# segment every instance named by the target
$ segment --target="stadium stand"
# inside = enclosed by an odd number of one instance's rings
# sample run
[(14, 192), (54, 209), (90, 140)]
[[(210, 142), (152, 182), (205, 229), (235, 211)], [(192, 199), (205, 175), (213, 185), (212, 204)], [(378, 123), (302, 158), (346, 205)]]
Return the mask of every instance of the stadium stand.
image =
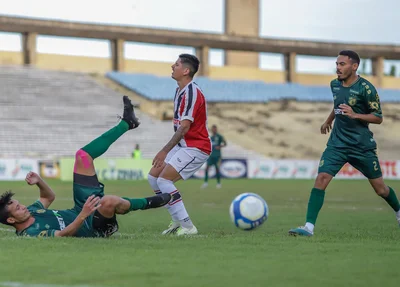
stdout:
[[(18, 66), (0, 66), (0, 118), (2, 125), (0, 132), (0, 157), (11, 157), (28, 156), (46, 158), (55, 158), (61, 156), (73, 156), (75, 151), (117, 123), (117, 115), (122, 113), (122, 103), (120, 94), (98, 83), (87, 74), (42, 70)], [(127, 133), (108, 150), (104, 157), (129, 157), (136, 143), (140, 144), (144, 158), (152, 158), (171, 137), (173, 133), (171, 121), (158, 121), (141, 112), (137, 111), (142, 123), (140, 129)], [(248, 156), (261, 157), (257, 153), (245, 150), (231, 143), (227, 152), (234, 157)]]
[[(291, 99), (303, 102), (332, 102), (332, 96), (328, 85), (324, 86), (307, 86), (299, 84), (275, 84), (258, 81), (244, 81), (214, 80), (204, 77), (196, 77), (196, 81), (204, 91), (209, 102), (233, 102), (264, 103), (284, 99)], [(139, 74), (116, 72), (110, 72), (105, 75), (120, 84), (151, 100), (167, 100), (171, 98), (171, 93), (176, 87), (173, 81), (168, 77), (164, 77), (147, 74)], [(382, 101), (396, 103), (400, 102), (400, 90), (382, 89), (380, 95)]]

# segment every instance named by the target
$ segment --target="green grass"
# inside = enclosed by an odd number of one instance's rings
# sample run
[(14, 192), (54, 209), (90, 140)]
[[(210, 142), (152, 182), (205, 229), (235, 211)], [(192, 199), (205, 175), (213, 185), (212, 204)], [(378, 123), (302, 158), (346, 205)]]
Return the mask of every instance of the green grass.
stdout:
[[(311, 238), (289, 237), (287, 233), (288, 229), (303, 224), (312, 180), (236, 180), (224, 181), (222, 190), (215, 189), (212, 181), (208, 190), (200, 190), (201, 181), (192, 180), (178, 184), (186, 206), (201, 235), (191, 238), (161, 237), (160, 232), (169, 224), (169, 215), (166, 209), (140, 211), (119, 217), (121, 233), (109, 239), (91, 239), (61, 238), (51, 239), (17, 238), (12, 232), (0, 231), (0, 282), (0, 286), (12, 286), (3, 282), (20, 282), (24, 284), (50, 284), (66, 286), (80, 285), (95, 286), (301, 286), (398, 286), (398, 262), (400, 255), (400, 231), (393, 212), (385, 202), (374, 194), (367, 181), (334, 181), (327, 191), (326, 200), (319, 218), (315, 236)], [(270, 216), (267, 222), (257, 230), (247, 232), (239, 230), (230, 222), (228, 209), (231, 201), (236, 195), (243, 192), (256, 192), (267, 200), (270, 210)], [(106, 193), (134, 197), (139, 197), (152, 194), (146, 181), (106, 182)], [(37, 198), (36, 189), (21, 182), (0, 182), (0, 190), (13, 189), (22, 203), (28, 204)], [(52, 208), (59, 209), (72, 207), (71, 184), (58, 181), (48, 181), (59, 196)], [(395, 189), (400, 191), (400, 181), (387, 182)]]

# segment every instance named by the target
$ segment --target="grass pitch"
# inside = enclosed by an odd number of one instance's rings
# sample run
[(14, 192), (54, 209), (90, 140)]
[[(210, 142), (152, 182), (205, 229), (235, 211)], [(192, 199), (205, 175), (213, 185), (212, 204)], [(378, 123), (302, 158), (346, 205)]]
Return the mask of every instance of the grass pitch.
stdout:
[[(200, 234), (192, 238), (163, 237), (159, 234), (168, 225), (170, 218), (166, 209), (140, 211), (119, 217), (120, 233), (109, 239), (93, 239), (59, 238), (52, 239), (18, 238), (3, 225), (0, 234), (0, 286), (24, 287), (29, 286), (111, 286), (115, 287), (134, 286), (335, 286), (398, 286), (399, 277), (398, 262), (400, 255), (400, 229), (389, 206), (373, 192), (367, 181), (349, 180), (333, 181), (326, 194), (326, 199), (318, 220), (315, 236), (311, 238), (290, 237), (286, 234), (290, 228), (304, 224), (307, 203), (313, 180), (223, 180), (223, 189), (215, 189), (213, 180), (207, 190), (200, 190), (201, 181), (190, 180), (176, 184), (182, 193), (185, 205)], [(266, 198), (270, 211), (268, 221), (258, 229), (251, 231), (240, 231), (230, 221), (228, 209), (232, 199), (242, 192), (255, 192)], [(105, 193), (134, 197), (148, 196), (152, 194), (146, 181), (105, 182)], [(38, 198), (37, 189), (22, 182), (0, 182), (0, 191), (12, 189), (23, 204), (29, 204)], [(50, 179), (50, 183), (58, 197), (51, 208), (57, 209), (71, 208), (73, 204), (71, 184)], [(400, 191), (400, 181), (388, 182), (395, 190)]]

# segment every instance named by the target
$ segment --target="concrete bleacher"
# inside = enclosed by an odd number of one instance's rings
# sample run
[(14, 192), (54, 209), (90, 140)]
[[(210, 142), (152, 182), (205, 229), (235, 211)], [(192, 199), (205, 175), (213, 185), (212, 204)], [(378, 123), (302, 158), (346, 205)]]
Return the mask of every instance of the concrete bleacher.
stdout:
[[(40, 70), (26, 67), (0, 66), (0, 118), (2, 125), (0, 132), (0, 157), (25, 157), (56, 158), (62, 156), (73, 156), (75, 151), (119, 122), (117, 116), (122, 114), (122, 95), (98, 83), (86, 74)], [(138, 110), (137, 114), (141, 121), (141, 127), (125, 134), (109, 148), (104, 157), (129, 157), (135, 145), (140, 144), (144, 158), (152, 158), (172, 136), (173, 132), (172, 123), (154, 119)], [(250, 156), (259, 157), (256, 153), (245, 150), (238, 146), (231, 144), (227, 152), (235, 157)]]
[[(218, 80), (214, 80), (204, 77), (196, 77), (195, 81), (198, 83), (206, 95), (209, 102), (233, 102), (264, 103), (284, 99), (291, 99), (303, 102), (332, 102), (332, 96), (328, 82), (326, 86), (308, 86), (297, 84), (275, 84), (258, 81)], [(177, 84), (169, 77), (165, 77), (146, 74), (139, 74), (116, 72), (108, 72), (106, 76), (123, 86), (135, 92), (148, 99), (162, 101), (171, 99)], [(379, 93), (382, 101), (396, 103), (400, 102), (400, 90), (380, 89)]]
[[(0, 118), (2, 125), (0, 132), (0, 155), (4, 157), (38, 156), (42, 158), (74, 155), (75, 151), (114, 125), (118, 122), (117, 115), (122, 113), (122, 96), (107, 88), (100, 85), (85, 74), (47, 71), (30, 68), (16, 67), (0, 67)], [(138, 115), (143, 123), (140, 129), (127, 133), (110, 148), (105, 155), (111, 157), (128, 157), (136, 143), (140, 144), (144, 156), (150, 157), (154, 155), (154, 151), (161, 147), (161, 141), (167, 140), (172, 134), (166, 129), (168, 124), (159, 122), (155, 125), (154, 121), (139, 111)], [(156, 128), (157, 134), (153, 132)]]

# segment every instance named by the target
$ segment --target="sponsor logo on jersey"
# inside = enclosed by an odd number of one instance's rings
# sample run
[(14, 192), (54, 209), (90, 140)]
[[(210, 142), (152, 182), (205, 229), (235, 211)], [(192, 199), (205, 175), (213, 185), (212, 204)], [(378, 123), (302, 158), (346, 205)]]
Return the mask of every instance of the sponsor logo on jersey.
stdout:
[(334, 109), (335, 116), (336, 115), (343, 114), (343, 111), (340, 109)]
[(359, 92), (352, 89), (350, 89), (350, 93), (357, 95), (361, 94)]
[(58, 221), (60, 227), (60, 231), (61, 230), (65, 229), (66, 226), (64, 220), (61, 216), (62, 215), (58, 214), (58, 211), (54, 210), (53, 211), (53, 212)]
[(37, 212), (35, 213), (42, 214), (46, 212), (47, 211), (43, 209), (39, 209), (35, 211)]
[(333, 90), (338, 91), (340, 90), (340, 87), (333, 87)]

